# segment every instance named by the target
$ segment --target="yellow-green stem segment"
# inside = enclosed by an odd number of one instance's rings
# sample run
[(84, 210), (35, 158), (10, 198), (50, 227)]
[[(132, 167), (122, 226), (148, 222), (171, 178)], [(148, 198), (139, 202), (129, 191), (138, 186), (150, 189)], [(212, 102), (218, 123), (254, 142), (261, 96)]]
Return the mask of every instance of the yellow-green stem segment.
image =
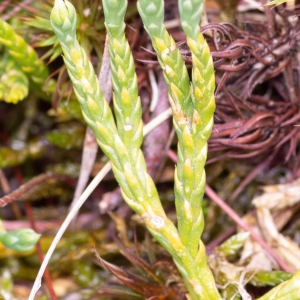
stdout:
[[(88, 59), (87, 55), (79, 44), (76, 38), (76, 12), (74, 8), (68, 1), (56, 0), (51, 15), (51, 21), (53, 28), (61, 43), (64, 55), (64, 59), (85, 119), (96, 135), (99, 144), (103, 151), (112, 160), (112, 167), (116, 178), (121, 187), (123, 196), (128, 205), (145, 220), (148, 229), (153, 235), (167, 250), (172, 256), (186, 283), (192, 299), (212, 299), (201, 284), (195, 266), (195, 262), (187, 248), (182, 242), (175, 226), (166, 216), (160, 201), (154, 184), (147, 172), (143, 154), (140, 149), (142, 136), (141, 107), (140, 102), (137, 96), (136, 75), (130, 50), (124, 35), (124, 22), (123, 18), (127, 3), (126, 1), (104, 0), (104, 7), (107, 27), (110, 35), (111, 54), (114, 83), (114, 106), (117, 111), (116, 115), (118, 127), (116, 125), (111, 110), (103, 96), (92, 66)], [(132, 125), (132, 134), (124, 133), (124, 125)], [(206, 261), (205, 250), (201, 245), (201, 262)], [(131, 111), (132, 115), (127, 114)]]
[(153, 46), (157, 54), (159, 62), (164, 72), (169, 91), (169, 97), (173, 112), (173, 122), (178, 138), (178, 162), (175, 174), (175, 199), (180, 237), (188, 251), (193, 261), (199, 281), (209, 295), (210, 299), (221, 299), (216, 287), (214, 279), (206, 261), (205, 248), (200, 239), (204, 225), (201, 203), (204, 193), (206, 180), (204, 167), (207, 155), (207, 142), (213, 126), (213, 115), (215, 107), (214, 94), (215, 81), (213, 63), (208, 46), (200, 32), (199, 24), (202, 11), (203, 1), (197, 0), (179, 1), (180, 13), (183, 27), (188, 37), (188, 44), (192, 51), (193, 65), (193, 80), (191, 85), (184, 61), (173, 39), (167, 32), (163, 24), (164, 8), (164, 0), (138, 0), (138, 9), (143, 21), (146, 30), (151, 38)]
[(25, 40), (15, 32), (13, 28), (6, 22), (0, 19), (0, 42), (7, 48), (9, 53), (15, 60), (26, 74), (28, 74), (34, 83), (42, 87), (45, 85), (46, 80), (49, 75), (48, 69), (46, 65), (43, 61), (39, 59), (36, 52), (31, 46), (27, 44)]

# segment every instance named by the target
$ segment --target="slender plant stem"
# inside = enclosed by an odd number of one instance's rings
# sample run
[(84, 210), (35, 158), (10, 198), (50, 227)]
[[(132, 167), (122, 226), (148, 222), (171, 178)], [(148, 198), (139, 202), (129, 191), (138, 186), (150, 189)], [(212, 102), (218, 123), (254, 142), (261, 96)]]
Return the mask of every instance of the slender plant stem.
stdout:
[[(48, 250), (43, 262), (38, 273), (33, 286), (28, 300), (34, 300), (35, 295), (39, 289), (41, 285), (41, 279), (44, 273), (48, 263), (56, 247), (62, 236), (71, 222), (73, 218), (77, 213), (86, 200), (98, 185), (105, 176), (111, 169), (111, 162), (108, 162), (101, 170), (88, 186), (85, 190), (81, 196), (77, 201), (61, 226), (54, 239), (49, 249)], [(170, 117), (171, 117), (172, 113), (169, 108), (167, 110), (155, 118), (151, 121), (144, 127), (143, 135), (149, 134), (148, 133), (163, 122)]]
[(168, 87), (170, 104), (173, 111), (173, 123), (178, 139), (178, 160), (174, 175), (175, 187), (175, 201), (180, 239), (188, 252), (191, 263), (189, 276), (180, 271), (185, 280), (192, 299), (205, 299), (220, 300), (221, 297), (217, 290), (213, 276), (206, 261), (205, 247), (200, 238), (204, 227), (204, 221), (201, 203), (205, 190), (206, 177), (204, 167), (207, 154), (207, 141), (212, 130), (215, 105), (214, 93), (215, 83), (213, 62), (208, 45), (201, 34), (199, 25), (203, 4), (202, 0), (178, 0), (182, 25), (188, 37), (188, 44), (192, 52), (193, 72), (192, 85), (182, 56), (174, 40), (168, 33), (163, 23), (164, 19), (164, 0), (139, 0), (137, 6), (145, 28), (150, 37), (160, 65), (164, 72), (164, 76)]
[[(118, 1), (110, 0), (103, 1), (103, 5), (105, 17), (105, 22), (110, 38), (110, 52), (114, 94), (114, 108), (117, 124), (111, 110), (103, 96), (100, 86), (92, 66), (88, 59), (87, 54), (79, 43), (76, 36), (76, 10), (69, 1), (55, 0), (55, 5), (51, 13), (51, 24), (60, 41), (63, 50), (65, 63), (85, 119), (96, 135), (98, 143), (102, 150), (112, 161), (112, 167), (116, 180), (120, 184), (123, 197), (126, 203), (138, 214), (142, 217), (149, 231), (164, 247), (172, 256), (176, 265), (183, 276), (191, 298), (197, 300), (203, 297), (208, 300), (209, 296), (208, 291), (200, 284), (200, 272), (202, 279), (211, 277), (211, 273), (207, 266), (204, 244), (200, 242), (201, 246), (197, 255), (197, 265), (188, 247), (183, 244), (178, 231), (174, 224), (167, 216), (163, 208), (153, 181), (147, 171), (144, 156), (140, 148), (143, 139), (142, 130), (143, 126), (141, 118), (141, 103), (137, 93), (137, 77), (135, 70), (134, 62), (129, 45), (124, 34), (125, 30), (124, 17), (127, 6), (127, 0)], [(215, 295), (211, 300), (220, 299), (212, 277), (204, 282), (210, 292)], [(199, 227), (203, 224), (201, 214), (195, 226)], [(188, 137), (184, 141), (188, 143)]]
[[(83, 192), (86, 187), (93, 166), (95, 162), (98, 150), (98, 146), (96, 138), (93, 132), (90, 127), (87, 127), (84, 143), (81, 165), (78, 181), (74, 194), (72, 202), (69, 208), (69, 212), (75, 204), (77, 200)], [(104, 95), (105, 99), (108, 99), (108, 104), (112, 94), (111, 73), (109, 59), (109, 52), (108, 48), (109, 40), (108, 34), (107, 33), (105, 44), (102, 61), (99, 77), (99, 83)], [(74, 216), (71, 226), (73, 228), (75, 228), (76, 218), (78, 216)]]
[(73, 217), (84, 203), (89, 196), (98, 185), (105, 176), (111, 169), (111, 164), (109, 161), (101, 170), (89, 185), (75, 204), (63, 223), (60, 228), (51, 244), (50, 248), (49, 248), (41, 266), (38, 273), (33, 286), (28, 300), (34, 300), (35, 295), (41, 286), (41, 279), (44, 273), (50, 259), (56, 247), (62, 236), (71, 222)]
[[(47, 288), (48, 288), (49, 293), (51, 296), (52, 300), (56, 300), (58, 299), (53, 288), (53, 286), (49, 270), (47, 267), (45, 269), (44, 276)], [(35, 231), (37, 231), (35, 224), (34, 216), (33, 215), (31, 205), (29, 201), (25, 201), (25, 208), (26, 214), (30, 222), (31, 228)], [(44, 260), (44, 256), (43, 254), (40, 240), (39, 239), (36, 245), (36, 249), (39, 261), (41, 266)]]
[[(45, 272), (45, 279), (46, 285), (51, 296), (52, 300), (56, 300), (58, 299), (53, 288), (52, 280), (51, 279), (49, 270), (46, 267)], [(36, 227), (31, 205), (29, 201), (25, 201), (25, 211), (30, 223), (31, 228), (36, 232), (37, 232), (37, 228)], [(40, 238), (37, 242), (36, 246), (36, 250), (37, 252), (40, 265), (42, 265), (44, 259), (41, 245)], [(23, 176), (19, 166), (16, 166), (14, 169), (17, 180), (20, 186), (23, 184)]]

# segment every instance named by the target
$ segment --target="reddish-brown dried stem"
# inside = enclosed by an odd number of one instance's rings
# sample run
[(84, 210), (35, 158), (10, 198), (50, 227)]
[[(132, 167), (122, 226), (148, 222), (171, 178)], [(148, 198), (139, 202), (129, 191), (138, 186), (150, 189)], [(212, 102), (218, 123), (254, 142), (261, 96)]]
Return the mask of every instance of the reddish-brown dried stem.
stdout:
[[(44, 274), (47, 287), (52, 299), (53, 300), (58, 300), (58, 299), (53, 288), (53, 287), (50, 275), (48, 268), (47, 267)], [(35, 224), (34, 217), (32, 211), (31, 205), (29, 201), (25, 201), (25, 211), (31, 225), (31, 228), (35, 231), (37, 231)], [(44, 259), (40, 240), (37, 241), (36, 248), (37, 252), (40, 263), (41, 265)], [(23, 181), (23, 177), (21, 171), (19, 167), (15, 167), (15, 174), (19, 184), (20, 184), (22, 188)]]
[(11, 202), (18, 199), (19, 198), (40, 184), (50, 179), (58, 180), (60, 181), (64, 181), (69, 184), (74, 185), (75, 183), (75, 179), (63, 174), (48, 172), (49, 173), (42, 174), (34, 178), (26, 183), (22, 185), (17, 189), (11, 193), (1, 198), (0, 199), (0, 207), (2, 207)]
[[(52, 299), (53, 300), (58, 300), (58, 299), (53, 288), (53, 286), (48, 268), (46, 268), (45, 271), (44, 276), (47, 287)], [(31, 206), (30, 202), (26, 201), (25, 202), (25, 208), (26, 214), (30, 222), (31, 226), (31, 227), (35, 232), (36, 230), (36, 228), (33, 215)], [(40, 240), (39, 240), (36, 245), (37, 254), (39, 259), (40, 264), (42, 264), (44, 259), (44, 255), (43, 254)]]

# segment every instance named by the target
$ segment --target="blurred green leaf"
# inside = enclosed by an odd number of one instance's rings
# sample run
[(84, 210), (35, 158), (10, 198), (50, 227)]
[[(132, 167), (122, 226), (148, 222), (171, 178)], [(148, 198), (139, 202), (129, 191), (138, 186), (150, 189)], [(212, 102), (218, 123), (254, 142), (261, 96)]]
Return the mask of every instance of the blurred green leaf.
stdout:
[(83, 126), (79, 126), (72, 124), (68, 128), (58, 129), (48, 133), (47, 136), (47, 140), (59, 147), (63, 149), (69, 150), (70, 149), (81, 149), (83, 145), (84, 141), (85, 133), (85, 129)]
[(27, 228), (23, 228), (18, 230), (8, 232), (0, 233), (0, 240), (5, 247), (18, 252), (27, 252), (31, 250), (36, 244), (40, 237), (41, 236), (31, 229)]
[(286, 272), (282, 271), (273, 271), (269, 272), (265, 271), (258, 271), (253, 277), (250, 281), (251, 284), (255, 286), (274, 286), (292, 278), (293, 274), (291, 273)]
[(58, 46), (59, 42), (59, 41), (57, 37), (56, 36), (52, 36), (52, 37), (45, 39), (44, 39), (41, 41), (35, 44), (35, 46), (42, 47), (44, 47), (57, 44)]
[(12, 294), (13, 286), (13, 278), (10, 271), (8, 269), (4, 269), (1, 277), (0, 290), (0, 298), (6, 300), (15, 300), (15, 299)]
[(251, 234), (248, 232), (242, 232), (235, 235), (234, 235), (228, 239), (217, 248), (217, 251), (222, 253), (222, 254), (226, 256), (230, 255), (234, 255), (238, 253), (241, 248), (243, 247), (244, 243), (249, 236)]
[(36, 16), (34, 18), (25, 20), (24, 23), (32, 27), (49, 31), (53, 32), (53, 30), (49, 19), (46, 19)]

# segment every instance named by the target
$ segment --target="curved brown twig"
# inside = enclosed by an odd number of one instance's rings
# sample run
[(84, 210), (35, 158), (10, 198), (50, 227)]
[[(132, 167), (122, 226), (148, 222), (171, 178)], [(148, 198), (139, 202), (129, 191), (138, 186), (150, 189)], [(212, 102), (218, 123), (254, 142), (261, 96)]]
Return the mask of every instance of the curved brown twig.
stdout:
[(9, 203), (18, 199), (22, 196), (24, 195), (37, 186), (46, 181), (51, 180), (65, 181), (67, 183), (73, 186), (76, 184), (76, 180), (73, 178), (69, 176), (62, 174), (50, 172), (46, 172), (48, 173), (42, 174), (40, 175), (35, 177), (26, 183), (20, 186), (19, 188), (5, 196), (1, 198), (0, 199), (0, 207), (2, 207)]

